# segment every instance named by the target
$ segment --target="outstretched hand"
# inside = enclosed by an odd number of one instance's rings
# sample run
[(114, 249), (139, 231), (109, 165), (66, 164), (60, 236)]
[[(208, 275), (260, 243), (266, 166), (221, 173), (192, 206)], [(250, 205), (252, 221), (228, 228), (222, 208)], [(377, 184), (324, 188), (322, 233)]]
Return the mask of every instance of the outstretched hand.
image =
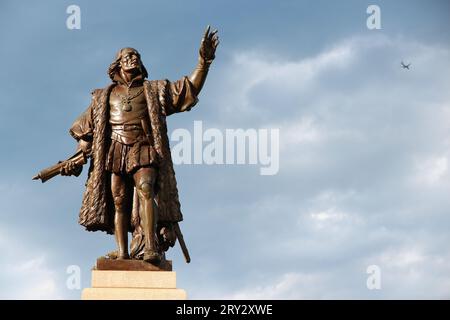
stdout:
[(219, 44), (219, 39), (217, 34), (218, 30), (217, 29), (211, 32), (210, 31), (210, 26), (208, 25), (201, 42), (199, 53), (200, 55), (205, 61), (210, 63), (215, 57), (215, 53), (216, 49)]

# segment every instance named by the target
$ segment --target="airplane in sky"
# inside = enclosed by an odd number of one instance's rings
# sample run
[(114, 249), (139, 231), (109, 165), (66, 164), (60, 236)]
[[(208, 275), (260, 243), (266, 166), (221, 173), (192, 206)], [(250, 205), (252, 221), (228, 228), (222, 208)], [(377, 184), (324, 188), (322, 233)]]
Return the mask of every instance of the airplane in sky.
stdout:
[(409, 68), (411, 64), (412, 63), (410, 63), (406, 65), (405, 65), (403, 61), (401, 63), (402, 68), (410, 70), (409, 69)]

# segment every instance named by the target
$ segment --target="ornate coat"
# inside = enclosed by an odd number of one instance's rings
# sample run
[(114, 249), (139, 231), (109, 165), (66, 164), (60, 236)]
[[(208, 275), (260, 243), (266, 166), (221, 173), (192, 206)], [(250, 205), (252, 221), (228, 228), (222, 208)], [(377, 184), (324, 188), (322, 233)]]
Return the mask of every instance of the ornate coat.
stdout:
[[(88, 108), (74, 123), (69, 132), (77, 140), (83, 139), (92, 142), (92, 148), (90, 166), (78, 222), (90, 231), (105, 231), (112, 234), (114, 230), (114, 211), (112, 207), (112, 200), (110, 186), (110, 173), (105, 170), (106, 156), (110, 142), (109, 113), (109, 97), (115, 82), (104, 89), (97, 89), (92, 92), (92, 101)], [(183, 217), (181, 212), (175, 175), (172, 162), (167, 132), (166, 117), (174, 113), (188, 111), (196, 104), (198, 100), (192, 85), (187, 76), (175, 82), (170, 82), (166, 80), (143, 81), (145, 98), (147, 102), (149, 119), (152, 131), (154, 146), (160, 160), (159, 164), (155, 190), (156, 190), (155, 200), (157, 205), (158, 223), (182, 221)], [(133, 204), (130, 232), (139, 228), (138, 198), (135, 193)]]

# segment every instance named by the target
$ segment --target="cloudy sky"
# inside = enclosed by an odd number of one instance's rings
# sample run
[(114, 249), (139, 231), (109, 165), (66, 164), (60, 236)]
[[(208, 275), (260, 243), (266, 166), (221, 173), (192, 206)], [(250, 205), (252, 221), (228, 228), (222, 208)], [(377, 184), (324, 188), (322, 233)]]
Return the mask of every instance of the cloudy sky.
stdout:
[[(82, 287), (90, 286), (90, 270), (97, 258), (116, 247), (113, 238), (103, 233), (89, 233), (76, 223), (87, 170), (80, 177), (56, 178), (44, 185), (30, 179), (37, 171), (69, 156), (76, 146), (67, 131), (73, 121), (89, 104), (91, 90), (108, 85), (106, 70), (118, 49), (128, 45), (139, 49), (152, 79), (177, 79), (193, 70), (202, 33), (208, 23), (219, 29), (221, 43), (198, 105), (190, 112), (169, 117), (169, 134), (180, 127), (193, 132), (194, 121), (201, 120), (205, 129), (280, 129), (280, 170), (275, 176), (261, 176), (258, 165), (176, 165), (184, 221), (181, 225), (193, 259), (187, 266), (178, 245), (168, 253), (177, 273), (178, 286), (188, 291), (189, 298), (348, 299), (450, 298), (450, 34), (450, 4), (446, 1), (235, 1), (101, 1), (0, 1), (0, 59), (3, 69), (0, 81), (0, 132), (2, 148), (0, 166), (0, 299), (78, 299), (82, 291), (66, 287), (68, 265), (80, 266)], [(73, 3), (81, 7), (81, 30), (66, 29), (67, 7)], [(381, 30), (368, 30), (366, 8), (373, 3), (381, 8)], [(381, 273), (381, 289), (367, 289), (367, 267), (377, 265)], [(410, 71), (400, 68), (400, 61), (412, 62)]]

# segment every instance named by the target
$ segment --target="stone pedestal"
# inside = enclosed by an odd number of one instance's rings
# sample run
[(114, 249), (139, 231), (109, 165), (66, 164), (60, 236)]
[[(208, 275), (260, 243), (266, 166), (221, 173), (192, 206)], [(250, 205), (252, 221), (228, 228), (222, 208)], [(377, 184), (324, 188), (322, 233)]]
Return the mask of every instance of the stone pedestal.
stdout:
[(122, 260), (120, 261), (101, 258), (97, 260), (97, 265), (92, 271), (92, 288), (85, 288), (82, 292), (82, 300), (183, 300), (187, 298), (186, 291), (176, 288), (176, 273), (171, 271), (172, 267), (170, 261), (166, 261), (166, 264), (158, 267), (142, 261), (130, 260)]

